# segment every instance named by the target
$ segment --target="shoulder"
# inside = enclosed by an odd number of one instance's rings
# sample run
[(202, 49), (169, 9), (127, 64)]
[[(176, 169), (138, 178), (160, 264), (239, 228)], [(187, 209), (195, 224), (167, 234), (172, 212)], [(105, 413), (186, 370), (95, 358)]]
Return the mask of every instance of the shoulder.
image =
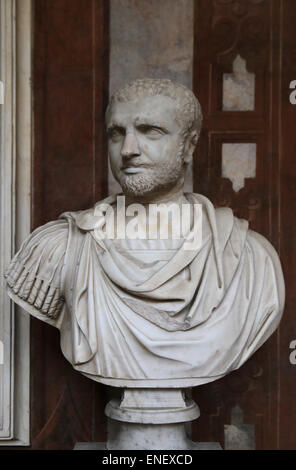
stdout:
[(59, 220), (52, 221), (34, 230), (23, 243), (11, 262), (21, 262), (28, 266), (37, 262), (41, 263), (43, 259), (48, 262), (55, 263), (62, 257), (66, 250), (69, 228), (69, 222), (65, 219), (57, 219)]
[(88, 209), (74, 212), (69, 212), (63, 213), (60, 217), (68, 220), (70, 224), (71, 224), (79, 229), (83, 232), (94, 230), (100, 223), (102, 216), (102, 211), (104, 212), (108, 206), (113, 206), (116, 202), (116, 198), (120, 195), (112, 195), (100, 201), (99, 201), (92, 207)]
[(278, 253), (273, 246), (269, 241), (269, 240), (259, 233), (252, 230), (248, 230), (247, 239), (248, 244), (250, 248), (253, 252), (259, 253), (260, 252), (265, 259), (267, 258), (271, 261), (273, 265), (281, 270), (281, 266)]
[(64, 219), (61, 219), (48, 223), (34, 230), (31, 234), (24, 242), (19, 250), (13, 258), (5, 273), (9, 295), (26, 310), (32, 314), (39, 312), (47, 318), (56, 318), (60, 312), (63, 302), (63, 297), (61, 289), (61, 272), (67, 247), (69, 227), (68, 221)]
[(203, 206), (203, 213), (210, 227), (211, 232), (218, 251), (222, 251), (228, 242), (234, 243), (242, 248), (245, 242), (248, 229), (248, 223), (246, 220), (235, 217), (231, 208), (223, 207), (215, 208), (212, 202), (206, 197), (201, 194), (186, 194), (187, 199), (191, 202), (198, 203)]
[(69, 221), (65, 218), (61, 218), (49, 222), (39, 227), (32, 232), (22, 245), (21, 249), (27, 249), (24, 247), (33, 246), (37, 249), (44, 247), (45, 249), (51, 247), (64, 247), (67, 242), (68, 235), (69, 229)]

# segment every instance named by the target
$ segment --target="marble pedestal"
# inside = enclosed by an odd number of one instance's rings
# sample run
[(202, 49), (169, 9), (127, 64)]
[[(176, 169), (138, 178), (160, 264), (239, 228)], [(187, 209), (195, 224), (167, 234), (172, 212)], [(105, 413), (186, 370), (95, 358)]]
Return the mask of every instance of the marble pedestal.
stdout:
[[(122, 399), (113, 399), (106, 405), (105, 412), (109, 419), (108, 426), (108, 440), (105, 447), (106, 450), (198, 450), (207, 449), (220, 450), (221, 446), (217, 443), (194, 443), (187, 436), (185, 425), (200, 416), (199, 408), (192, 399), (188, 398), (182, 390), (178, 389), (124, 389)], [(86, 443), (77, 443), (74, 449), (103, 449), (102, 444), (98, 444), (97, 448), (93, 442), (88, 448)]]

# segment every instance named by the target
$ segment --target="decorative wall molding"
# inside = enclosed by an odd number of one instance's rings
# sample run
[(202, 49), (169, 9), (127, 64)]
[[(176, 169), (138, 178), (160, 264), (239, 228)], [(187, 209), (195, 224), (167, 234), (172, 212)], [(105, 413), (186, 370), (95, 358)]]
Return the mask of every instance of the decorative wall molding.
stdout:
[(6, 293), (3, 273), (13, 254), (30, 231), (31, 181), (31, 39), (31, 0), (22, 0), (22, 2), (0, 0), (1, 18), (1, 80), (4, 84), (4, 103), (1, 107), (1, 155), (6, 157), (1, 159), (1, 186), (0, 201), (1, 205), (0, 224), (0, 269), (1, 279), (0, 339), (3, 343), (3, 363), (0, 367), (0, 446), (18, 446), (29, 445), (29, 424), (30, 338), (29, 319), (27, 314), (15, 313), (14, 308)]
[[(286, 95), (281, 94), (281, 81), (286, 72), (281, 40), (285, 33), (282, 22), (284, 10), (293, 12), (294, 2), (287, 0), (199, 0), (195, 5), (194, 89), (200, 100), (204, 116), (203, 127), (194, 163), (194, 190), (205, 195), (217, 206), (227, 206), (233, 209), (235, 216), (248, 220), (250, 228), (266, 236), (278, 250), (280, 242), (280, 195), (279, 191), (281, 151), (281, 103), (285, 97), (288, 104), (289, 86), (285, 89)], [(239, 428), (245, 424), (254, 426), (254, 447), (258, 449), (277, 448), (279, 434), (286, 432), (280, 422), (279, 405), (282, 399), (279, 394), (280, 374), (289, 376), (285, 367), (281, 368), (279, 352), (279, 330), (241, 369), (214, 383), (197, 388), (192, 392), (201, 410), (201, 418), (192, 426), (193, 438), (197, 440), (221, 442), (222, 447), (230, 445), (223, 426), (232, 425), (231, 410), (238, 404), (244, 415), (244, 423), (240, 423)], [(291, 58), (293, 58), (294, 39), (290, 31)], [(252, 106), (244, 104), (249, 93), (252, 99)], [(225, 81), (233, 78), (226, 94)], [(246, 144), (251, 145), (252, 153), (244, 152)], [(245, 95), (243, 100), (237, 98), (241, 92)], [(232, 154), (228, 151), (232, 148), (237, 150)], [(237, 90), (232, 86), (238, 82)], [(290, 170), (284, 169), (290, 175)]]
[(222, 143), (222, 174), (223, 178), (228, 178), (232, 183), (233, 190), (237, 192), (245, 186), (245, 178), (255, 178), (256, 174), (256, 144), (252, 143)]
[(1, 179), (1, 200), (0, 247), (1, 293), (0, 324), (0, 339), (3, 344), (3, 363), (0, 367), (0, 436), (2, 440), (12, 439), (14, 434), (13, 418), (14, 380), (14, 360), (13, 356), (14, 344), (14, 314), (13, 307), (5, 293), (5, 282), (3, 274), (12, 254), (15, 234), (14, 228), (15, 186), (15, 89), (15, 1), (8, 2), (1, 0), (0, 6), (1, 10), (1, 80), (4, 84), (4, 102), (1, 106)]
[(233, 62), (233, 73), (223, 73), (223, 92), (222, 107), (223, 111), (255, 111), (255, 74), (248, 72), (246, 68), (246, 61), (238, 54)]

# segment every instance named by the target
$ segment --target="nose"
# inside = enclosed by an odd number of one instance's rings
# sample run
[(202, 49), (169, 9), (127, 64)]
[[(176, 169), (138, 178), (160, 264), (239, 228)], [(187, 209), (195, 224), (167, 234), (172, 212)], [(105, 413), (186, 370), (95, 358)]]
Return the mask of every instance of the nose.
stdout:
[(136, 156), (140, 156), (141, 154), (138, 144), (137, 138), (134, 133), (130, 132), (127, 132), (122, 146), (121, 153), (122, 157), (127, 157), (125, 158)]

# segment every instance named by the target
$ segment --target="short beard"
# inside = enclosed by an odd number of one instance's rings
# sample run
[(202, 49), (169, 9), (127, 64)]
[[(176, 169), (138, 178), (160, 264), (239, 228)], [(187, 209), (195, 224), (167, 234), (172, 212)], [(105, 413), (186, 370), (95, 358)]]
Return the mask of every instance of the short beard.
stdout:
[(145, 174), (133, 175), (126, 175), (122, 173), (116, 178), (122, 188), (124, 195), (136, 197), (141, 197), (174, 187), (182, 177), (184, 178), (185, 171), (184, 166), (184, 142), (182, 142), (179, 149), (176, 161), (171, 165), (167, 163), (166, 164), (158, 165), (154, 169), (153, 167), (146, 169)]

